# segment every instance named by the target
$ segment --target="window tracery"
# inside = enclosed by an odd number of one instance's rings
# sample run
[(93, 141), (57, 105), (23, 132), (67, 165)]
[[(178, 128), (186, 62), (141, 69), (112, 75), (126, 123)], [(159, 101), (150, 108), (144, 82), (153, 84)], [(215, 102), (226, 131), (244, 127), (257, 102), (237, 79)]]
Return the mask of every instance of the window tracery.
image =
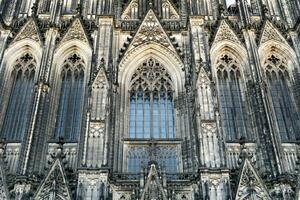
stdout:
[(130, 117), (129, 138), (174, 138), (174, 129), (173, 125), (174, 121), (173, 116), (173, 88), (170, 76), (164, 67), (158, 62), (152, 58), (150, 58), (139, 67), (134, 74), (131, 81), (130, 94)]
[(177, 168), (178, 164), (176, 152), (177, 152), (175, 146), (158, 146), (154, 147), (144, 146), (133, 146), (128, 148), (127, 160), (128, 164), (128, 172), (139, 172), (143, 167), (147, 167), (149, 161), (155, 160), (161, 168), (165, 169), (168, 173), (175, 173), (179, 170)]
[(242, 92), (242, 84), (243, 84), (240, 70), (237, 63), (230, 55), (225, 54), (220, 57), (217, 68), (217, 77), (218, 89), (220, 104), (220, 109), (224, 134), (226, 135), (227, 140), (237, 140), (243, 137), (251, 139), (249, 135), (247, 135), (247, 129), (245, 111), (245, 105), (244, 98)]
[(278, 125), (279, 134), (283, 140), (291, 140), (296, 139), (296, 135), (299, 134), (299, 117), (296, 111), (296, 108), (294, 102), (293, 97), (290, 86), (291, 82), (289, 74), (287, 68), (287, 61), (277, 56), (272, 54), (267, 59), (265, 62), (265, 71), (267, 79), (267, 84), (269, 89), (275, 117)]
[(173, 89), (174, 88), (172, 80), (169, 74), (162, 64), (153, 58), (149, 58), (142, 63), (135, 71), (131, 79), (129, 90), (129, 132), (128, 136), (133, 143), (127, 148), (126, 159), (128, 172), (139, 172), (143, 166), (147, 166), (149, 161), (155, 161), (163, 168), (170, 172), (177, 172), (178, 162), (176, 145), (172, 143), (171, 145), (167, 146), (160, 143), (160, 140), (173, 140), (175, 136), (174, 132)]
[(10, 94), (8, 104), (6, 110), (4, 122), (2, 129), (2, 134), (6, 139), (11, 140), (21, 140), (24, 136), (26, 132), (26, 128), (28, 124), (30, 117), (30, 110), (32, 103), (34, 91), (34, 80), (36, 73), (36, 61), (31, 53), (26, 53), (16, 60), (10, 76)]
[(59, 103), (55, 131), (55, 138), (63, 137), (67, 140), (76, 140), (79, 135), (80, 131), (81, 118), (82, 114), (82, 110), (84, 98), (84, 70), (85, 72), (84, 64), (85, 66), (83, 59), (77, 54), (75, 53), (71, 55), (64, 61), (61, 73), (61, 86)]

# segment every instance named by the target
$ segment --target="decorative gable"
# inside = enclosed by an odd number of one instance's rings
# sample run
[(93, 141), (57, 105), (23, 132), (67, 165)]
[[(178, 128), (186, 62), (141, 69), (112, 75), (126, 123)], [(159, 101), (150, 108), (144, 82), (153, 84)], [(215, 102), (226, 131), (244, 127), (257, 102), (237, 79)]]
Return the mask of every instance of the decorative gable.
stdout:
[(153, 10), (149, 10), (145, 18), (134, 37), (132, 42), (128, 50), (130, 50), (133, 48), (145, 43), (149, 42), (153, 42), (158, 43), (176, 52), (176, 51), (168, 37), (160, 23), (155, 14)]
[(239, 182), (237, 190), (235, 199), (237, 200), (242, 199), (250, 199), (254, 194), (256, 198), (257, 199), (265, 200), (269, 199), (271, 200), (271, 199), (267, 190), (261, 178), (260, 178), (251, 164), (248, 158), (245, 158), (242, 167), (239, 177)]
[(83, 27), (79, 18), (77, 18), (72, 24), (63, 38), (62, 37), (61, 43), (64, 43), (71, 40), (78, 40), (87, 43), (89, 43)]
[(162, 8), (166, 10), (164, 11), (167, 12), (169, 11), (169, 13), (166, 13), (169, 15), (169, 19), (179, 19), (180, 17), (180, 16), (175, 8), (172, 3), (168, 0), (163, 0), (162, 3)]
[(128, 5), (121, 16), (121, 19), (127, 20), (130, 19), (137, 19), (138, 16), (137, 16), (139, 4), (138, 5), (138, 0), (132, 0)]
[(14, 43), (20, 41), (24, 39), (30, 39), (37, 42), (41, 43), (41, 40), (38, 31), (38, 29), (34, 20), (30, 19), (22, 28), (18, 34), (16, 36), (12, 43)]
[(163, 188), (158, 175), (155, 164), (150, 165), (150, 169), (146, 182), (142, 195), (141, 199), (143, 200), (148, 199), (156, 199), (167, 200), (167, 196), (166, 193)]
[(108, 83), (106, 75), (105, 70), (103, 67), (99, 67), (101, 68), (99, 69), (95, 78), (93, 81), (93, 89), (94, 87), (99, 88), (103, 88), (108, 85), (106, 84)]
[(34, 199), (38, 200), (45, 199), (67, 200), (71, 200), (71, 197), (68, 185), (63, 167), (61, 163), (60, 159), (56, 159), (49, 171), (48, 174), (37, 191), (36, 195), (35, 195)]
[(209, 85), (211, 81), (210, 80), (204, 68), (202, 66), (199, 71), (198, 79), (197, 81), (197, 85), (201, 86), (208, 85)]
[(276, 28), (272, 25), (270, 21), (266, 21), (261, 37), (260, 44), (262, 44), (270, 40), (274, 40), (287, 44), (286, 40), (284, 38)]
[(235, 43), (240, 43), (240, 41), (234, 32), (230, 27), (225, 20), (222, 20), (217, 32), (213, 43), (217, 43), (226, 40), (228, 40)]

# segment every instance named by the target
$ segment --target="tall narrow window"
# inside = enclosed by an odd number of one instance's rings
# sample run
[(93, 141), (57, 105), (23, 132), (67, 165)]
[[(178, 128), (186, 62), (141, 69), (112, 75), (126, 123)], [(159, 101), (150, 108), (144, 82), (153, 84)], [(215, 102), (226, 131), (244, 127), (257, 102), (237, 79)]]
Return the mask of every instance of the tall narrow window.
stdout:
[(226, 136), (227, 140), (234, 141), (232, 140), (237, 140), (243, 137), (250, 139), (246, 131), (245, 106), (244, 102), (241, 88), (242, 84), (241, 75), (236, 62), (232, 58), (227, 55), (223, 55), (219, 61), (217, 72), (218, 93), (219, 93), (220, 108), (222, 123), (223, 131)]
[(150, 138), (161, 139), (174, 138), (174, 128), (173, 105), (173, 97), (172, 82), (170, 77), (165, 68), (155, 60), (151, 58), (142, 64), (136, 71), (131, 81), (130, 100), (129, 135), (130, 138)]
[(81, 121), (83, 105), (84, 97), (84, 64), (82, 58), (76, 54), (72, 54), (64, 63), (61, 73), (61, 86), (59, 104), (57, 114), (58, 112), (56, 123), (55, 136), (56, 138), (61, 137), (65, 138), (67, 140), (76, 140), (79, 135), (81, 126)]
[(177, 144), (175, 140), (174, 127), (174, 117), (173, 98), (174, 90), (173, 83), (169, 74), (165, 68), (156, 60), (152, 58), (149, 58), (138, 67), (134, 73), (130, 82), (129, 97), (129, 133), (128, 135), (130, 142), (127, 148), (126, 158), (127, 166), (127, 172), (140, 172), (141, 168), (147, 166), (149, 161), (156, 161), (160, 167), (164, 169), (169, 173), (177, 172), (179, 164), (178, 159), (180, 155), (177, 151)]
[(290, 82), (290, 78), (287, 70), (284, 61), (273, 55), (271, 55), (266, 62), (266, 74), (272, 102), (274, 110), (275, 117), (277, 122), (279, 132), (283, 140), (295, 140), (297, 133), (299, 136), (299, 117), (296, 111), (296, 107), (293, 100), (293, 96), (290, 87), (289, 88)]
[(26, 53), (17, 60), (14, 66), (11, 74), (10, 79), (11, 86), (9, 99), (8, 104), (6, 111), (4, 122), (2, 129), (2, 134), (6, 139), (11, 140), (22, 140), (26, 132), (27, 127), (30, 117), (30, 109), (32, 105), (34, 90), (34, 79), (36, 72), (36, 61), (30, 53)]

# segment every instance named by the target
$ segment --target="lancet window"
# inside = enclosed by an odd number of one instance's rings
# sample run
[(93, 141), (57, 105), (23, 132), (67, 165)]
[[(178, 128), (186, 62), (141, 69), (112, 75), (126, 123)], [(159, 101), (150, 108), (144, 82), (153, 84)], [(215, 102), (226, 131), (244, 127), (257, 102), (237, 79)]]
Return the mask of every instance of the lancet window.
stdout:
[(78, 54), (74, 53), (65, 60), (62, 68), (60, 76), (61, 80), (61, 85), (60, 96), (57, 114), (55, 132), (55, 138), (63, 137), (67, 140), (76, 140), (79, 135), (81, 126), (81, 120), (83, 107), (84, 95), (84, 73), (85, 69), (83, 60)]
[(291, 91), (290, 84), (291, 84), (289, 75), (286, 64), (286, 61), (272, 54), (265, 62), (265, 72), (266, 74), (268, 87), (269, 89), (274, 112), (275, 118), (277, 122), (279, 132), (281, 136), (282, 140), (292, 140), (296, 139), (297, 133), (299, 136), (299, 117), (297, 113), (295, 103), (294, 105), (293, 95)]
[(173, 92), (172, 81), (166, 69), (158, 62), (154, 59), (150, 58), (139, 66), (132, 77), (130, 89), (130, 105), (129, 128), (129, 138), (150, 138), (161, 139), (174, 138), (174, 127), (173, 104)]
[(24, 53), (21, 57), (17, 59), (14, 65), (9, 79), (10, 85), (10, 92), (8, 104), (6, 110), (4, 122), (2, 129), (2, 136), (9, 140), (22, 140), (26, 133), (27, 126), (29, 122), (34, 92), (34, 80), (36, 73), (36, 61), (33, 56), (33, 55), (29, 53)]
[(247, 113), (245, 109), (245, 103), (242, 91), (242, 86), (243, 84), (241, 75), (240, 70), (236, 61), (228, 55), (224, 53), (221, 57), (217, 66), (217, 78), (218, 90), (220, 105), (220, 110), (223, 130), (227, 140), (231, 141), (238, 140), (242, 137), (250, 139), (247, 135), (247, 131), (246, 118), (245, 113)]

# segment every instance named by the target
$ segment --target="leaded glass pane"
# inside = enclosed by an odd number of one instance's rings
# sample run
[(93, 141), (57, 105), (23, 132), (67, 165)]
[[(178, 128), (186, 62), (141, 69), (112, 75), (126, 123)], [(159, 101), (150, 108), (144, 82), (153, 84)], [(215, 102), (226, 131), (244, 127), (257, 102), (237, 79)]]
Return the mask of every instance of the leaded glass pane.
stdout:
[(59, 103), (56, 121), (55, 136), (57, 138), (62, 137), (68, 140), (76, 140), (80, 133), (82, 112), (83, 103), (84, 95), (84, 71), (83, 62), (81, 58), (76, 54), (72, 54), (65, 62), (61, 74), (61, 86)]
[(267, 62), (268, 64), (266, 67), (266, 75), (270, 92), (274, 113), (274, 117), (277, 123), (278, 130), (282, 140), (295, 140), (298, 133), (299, 135), (299, 117), (296, 111), (296, 108), (293, 102), (293, 96), (289, 86), (290, 79), (287, 71), (282, 60), (273, 55), (271, 55)]
[(169, 75), (163, 66), (155, 60), (151, 58), (142, 64), (136, 71), (133, 76), (131, 83), (130, 99), (129, 136), (131, 138), (136, 138), (145, 139), (150, 138), (161, 139), (174, 138), (174, 130), (173, 107), (173, 97), (172, 99), (173, 92), (172, 81)]
[(36, 66), (36, 62), (32, 55), (28, 53), (26, 53), (17, 60), (10, 77), (11, 82), (11, 86), (9, 99), (5, 115), (4, 123), (2, 129), (1, 133), (6, 139), (11, 140), (22, 140), (26, 133), (27, 126), (29, 122), (30, 116), (30, 109), (32, 105), (34, 90), (34, 81)]
[(245, 102), (244, 102), (241, 88), (242, 82), (240, 73), (235, 61), (231, 57), (227, 55), (223, 55), (220, 60), (220, 64), (217, 70), (217, 78), (220, 108), (221, 117), (222, 121), (222, 128), (227, 140), (231, 141), (238, 140), (243, 137), (249, 139), (253, 138), (249, 135), (247, 133)]

